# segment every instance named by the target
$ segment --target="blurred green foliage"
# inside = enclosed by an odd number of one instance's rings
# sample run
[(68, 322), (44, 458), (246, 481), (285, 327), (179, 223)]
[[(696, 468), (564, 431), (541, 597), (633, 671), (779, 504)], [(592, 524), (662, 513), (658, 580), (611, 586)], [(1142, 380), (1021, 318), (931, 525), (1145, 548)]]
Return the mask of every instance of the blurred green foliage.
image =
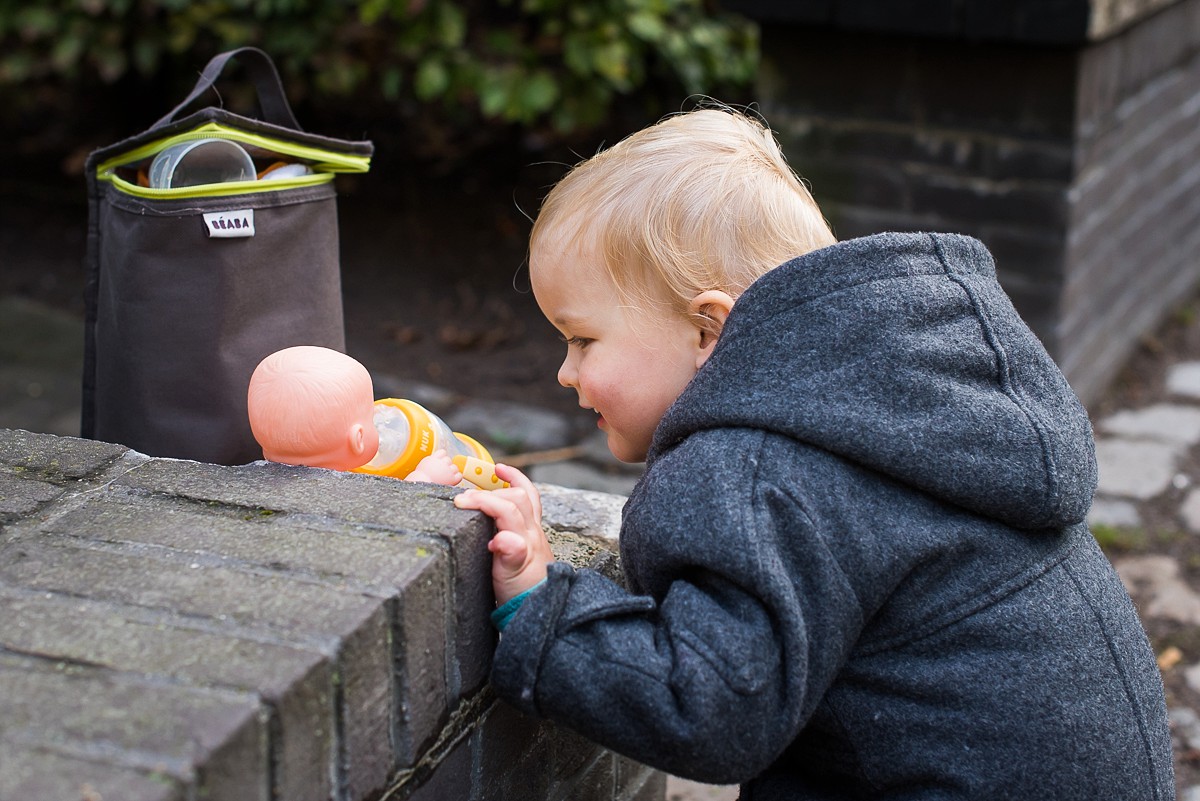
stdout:
[[(185, 93), (208, 57), (235, 46), (256, 45), (273, 55), (294, 104), (372, 110), (370, 116), (414, 121), (430, 142), (455, 140), (455, 133), (473, 127), (476, 133), (516, 127), (553, 136), (582, 130), (601, 122), (623, 95), (654, 91), (676, 108), (684, 96), (748, 85), (757, 66), (758, 43), (755, 25), (700, 0), (206, 0), (0, 0), (0, 90), (21, 88), (18, 107), (71, 109), (73, 96), (131, 81), (152, 84), (157, 90)], [(163, 113), (173, 104), (166, 97), (153, 107)], [(6, 113), (24, 113), (10, 106)]]

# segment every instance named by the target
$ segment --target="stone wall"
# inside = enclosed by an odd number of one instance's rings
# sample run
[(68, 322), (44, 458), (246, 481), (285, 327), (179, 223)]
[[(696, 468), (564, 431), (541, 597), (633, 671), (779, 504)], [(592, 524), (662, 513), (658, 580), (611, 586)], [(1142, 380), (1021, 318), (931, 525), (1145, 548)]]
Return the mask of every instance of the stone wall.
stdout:
[[(485, 682), (496, 637), (490, 626), (490, 520), (452, 507), (453, 490), (368, 476), (261, 463), (234, 468), (150, 457), (104, 443), (0, 429), (0, 759), (0, 800), (61, 799), (296, 801), (383, 799), (654, 801), (664, 795), (665, 777), (548, 723), (528, 719), (494, 698)], [(619, 497), (546, 489), (546, 516), (558, 558), (616, 573), (611, 527), (619, 513)]]
[(792, 165), (806, 178), (840, 239), (891, 229), (953, 231), (980, 237), (995, 253), (1002, 282), (1086, 403), (1097, 398), (1141, 337), (1200, 282), (1200, 134), (1200, 0), (1026, 0), (998, 3), (928, 0), (887, 3), (870, 0), (735, 0), (725, 5), (762, 19), (764, 64), (757, 91), (763, 113), (778, 131)]

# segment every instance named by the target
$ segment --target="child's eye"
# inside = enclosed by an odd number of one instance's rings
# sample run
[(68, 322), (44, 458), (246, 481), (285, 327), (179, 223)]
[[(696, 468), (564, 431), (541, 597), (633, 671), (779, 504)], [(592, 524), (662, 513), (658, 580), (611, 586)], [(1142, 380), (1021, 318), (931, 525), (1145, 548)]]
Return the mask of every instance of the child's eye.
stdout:
[(593, 340), (591, 339), (579, 337), (559, 337), (569, 348), (573, 346), (582, 349), (587, 347)]

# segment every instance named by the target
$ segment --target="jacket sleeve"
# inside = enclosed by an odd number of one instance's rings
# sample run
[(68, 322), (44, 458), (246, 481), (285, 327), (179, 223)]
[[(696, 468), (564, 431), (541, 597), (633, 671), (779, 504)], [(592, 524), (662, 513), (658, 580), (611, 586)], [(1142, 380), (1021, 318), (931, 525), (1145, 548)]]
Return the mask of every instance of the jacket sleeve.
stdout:
[(798, 734), (846, 657), (863, 623), (855, 593), (791, 492), (758, 478), (761, 447), (739, 450), (739, 459), (731, 469), (727, 450), (702, 435), (689, 440), (652, 465), (627, 507), (622, 533), (626, 569), (639, 593), (630, 593), (597, 573), (551, 564), (547, 581), (531, 594), (503, 633), (493, 663), (492, 682), (499, 695), (528, 713), (550, 718), (609, 748), (674, 774), (715, 783), (744, 782), (769, 766)]

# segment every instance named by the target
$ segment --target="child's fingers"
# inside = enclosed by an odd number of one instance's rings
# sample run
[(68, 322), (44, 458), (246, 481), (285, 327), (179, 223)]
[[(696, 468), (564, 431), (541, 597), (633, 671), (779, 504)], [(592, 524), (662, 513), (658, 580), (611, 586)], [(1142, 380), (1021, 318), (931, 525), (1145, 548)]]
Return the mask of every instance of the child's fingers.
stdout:
[(525, 566), (529, 551), (529, 546), (525, 538), (514, 532), (507, 530), (502, 530), (497, 533), (488, 544), (489, 549), (495, 557), (494, 564), (499, 566), (508, 574), (500, 578), (506, 578), (510, 575), (518, 573)]
[(477, 510), (493, 518), (497, 529), (516, 531), (528, 536), (534, 531), (541, 535), (540, 525), (533, 516), (532, 509), (527, 492), (511, 489), (486, 491), (480, 490), (468, 490), (456, 496), (453, 501), (458, 508)]
[(529, 498), (534, 518), (540, 525), (542, 510), (540, 499), (540, 494), (532, 482), (522, 471), (509, 465), (497, 463), (495, 467), (497, 476), (506, 481), (514, 487), (525, 491)]

